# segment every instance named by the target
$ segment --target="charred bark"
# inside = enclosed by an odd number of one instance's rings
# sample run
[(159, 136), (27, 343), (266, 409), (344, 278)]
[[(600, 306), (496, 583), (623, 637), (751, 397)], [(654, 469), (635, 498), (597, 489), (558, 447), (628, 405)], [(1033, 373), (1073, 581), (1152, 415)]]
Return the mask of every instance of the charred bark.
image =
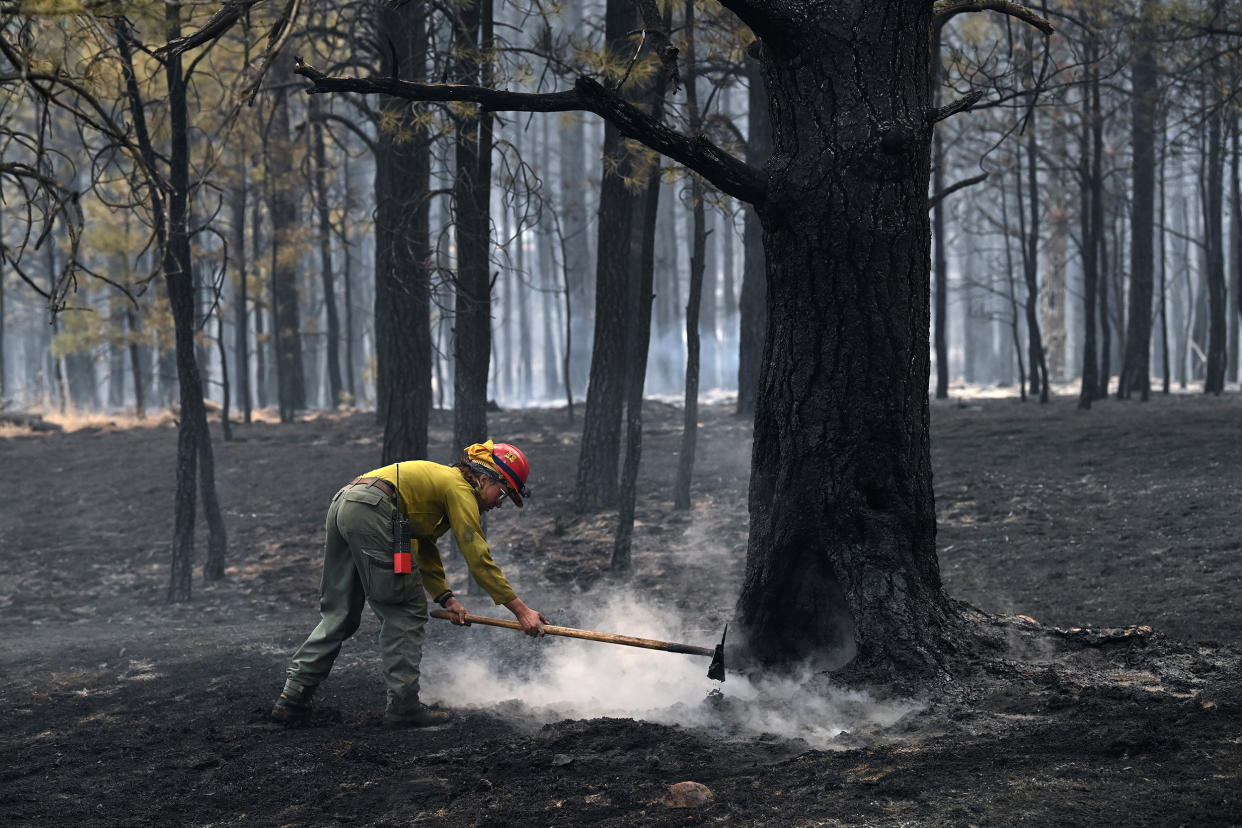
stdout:
[[(737, 612), (752, 651), (766, 662), (818, 661), (852, 665), (859, 675), (925, 674), (945, 666), (955, 646), (957, 619), (942, 590), (936, 554), (928, 429), (930, 227), (926, 210), (930, 153), (928, 78), (931, 6), (890, 1), (852, 4), (805, 21), (797, 37), (763, 43), (764, 78), (773, 103), (774, 146), (766, 198), (761, 207), (768, 261), (769, 325), (755, 420), (746, 577)], [(834, 130), (820, 128), (824, 113), (830, 113)], [(850, 49), (824, 49), (824, 43), (850, 43)]]

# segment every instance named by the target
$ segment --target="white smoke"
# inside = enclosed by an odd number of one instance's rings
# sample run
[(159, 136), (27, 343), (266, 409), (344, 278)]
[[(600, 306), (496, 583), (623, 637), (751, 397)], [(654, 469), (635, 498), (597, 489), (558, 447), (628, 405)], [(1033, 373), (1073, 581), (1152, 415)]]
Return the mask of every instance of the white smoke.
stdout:
[[(673, 725), (705, 728), (735, 736), (770, 734), (789, 739), (801, 739), (816, 748), (832, 747), (842, 733), (871, 732), (891, 725), (923, 706), (914, 700), (876, 702), (869, 694), (855, 690), (825, 690), (819, 681), (811, 691), (810, 675), (782, 677), (728, 672), (724, 684), (706, 678), (709, 658), (552, 636), (533, 640), (516, 632), (478, 626), (436, 630), (434, 636), (506, 637), (461, 654), (430, 646), (424, 659), (423, 698), (450, 708), (478, 708), (512, 712), (516, 705), (523, 715), (540, 724), (571, 718), (621, 717)], [(575, 614), (581, 628), (713, 648), (720, 633), (689, 629), (670, 611), (658, 612), (631, 596), (618, 596)], [(539, 648), (539, 671), (518, 676), (484, 653), (495, 644), (505, 651), (503, 662), (513, 661), (512, 649)]]

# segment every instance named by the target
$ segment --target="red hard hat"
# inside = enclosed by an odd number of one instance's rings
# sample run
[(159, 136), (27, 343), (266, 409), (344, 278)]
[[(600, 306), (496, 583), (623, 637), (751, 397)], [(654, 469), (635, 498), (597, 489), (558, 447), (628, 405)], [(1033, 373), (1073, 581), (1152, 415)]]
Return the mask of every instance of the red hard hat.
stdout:
[(516, 506), (523, 507), (523, 497), (528, 496), (526, 484), (529, 472), (529, 463), (525, 454), (519, 448), (507, 443), (495, 443), (493, 447), (493, 458), (497, 466), (509, 484), (512, 492), (511, 497)]

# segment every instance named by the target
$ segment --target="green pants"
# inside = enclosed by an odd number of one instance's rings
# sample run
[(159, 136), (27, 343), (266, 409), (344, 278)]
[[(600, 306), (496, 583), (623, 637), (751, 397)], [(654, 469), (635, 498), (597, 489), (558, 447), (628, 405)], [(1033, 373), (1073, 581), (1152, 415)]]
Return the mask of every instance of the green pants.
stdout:
[(399, 713), (416, 708), (418, 700), (421, 656), (427, 618), (427, 600), (417, 569), (407, 575), (393, 573), (392, 516), (397, 506), (380, 488), (366, 484), (353, 484), (338, 490), (326, 515), (325, 548), (320, 601), (321, 621), (294, 655), (285, 688), (286, 693), (307, 699), (328, 675), (344, 641), (359, 627), (365, 598), (381, 622), (380, 647), (385, 676), (389, 710)]

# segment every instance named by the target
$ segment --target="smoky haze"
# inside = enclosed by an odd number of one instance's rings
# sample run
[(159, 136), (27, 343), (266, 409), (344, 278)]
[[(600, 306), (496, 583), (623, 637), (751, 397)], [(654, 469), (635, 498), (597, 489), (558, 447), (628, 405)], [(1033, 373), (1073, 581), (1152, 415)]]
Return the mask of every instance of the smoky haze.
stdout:
[[(878, 701), (862, 690), (809, 688), (814, 678), (810, 670), (779, 676), (728, 670), (724, 684), (707, 679), (708, 658), (551, 636), (534, 640), (513, 631), (476, 626), (451, 629), (447, 634), (470, 637), (469, 651), (450, 655), (446, 649), (430, 645), (424, 659), (423, 698), (451, 708), (480, 708), (538, 725), (571, 718), (622, 717), (697, 728), (739, 737), (770, 735), (802, 740), (814, 748), (830, 748), (842, 734), (885, 728), (923, 707), (917, 700)], [(688, 625), (686, 617), (629, 593), (597, 596), (587, 593), (575, 597), (577, 603), (568, 613), (581, 628), (709, 647), (719, 642), (720, 631), (707, 631)], [(432, 640), (447, 633), (439, 629)]]

